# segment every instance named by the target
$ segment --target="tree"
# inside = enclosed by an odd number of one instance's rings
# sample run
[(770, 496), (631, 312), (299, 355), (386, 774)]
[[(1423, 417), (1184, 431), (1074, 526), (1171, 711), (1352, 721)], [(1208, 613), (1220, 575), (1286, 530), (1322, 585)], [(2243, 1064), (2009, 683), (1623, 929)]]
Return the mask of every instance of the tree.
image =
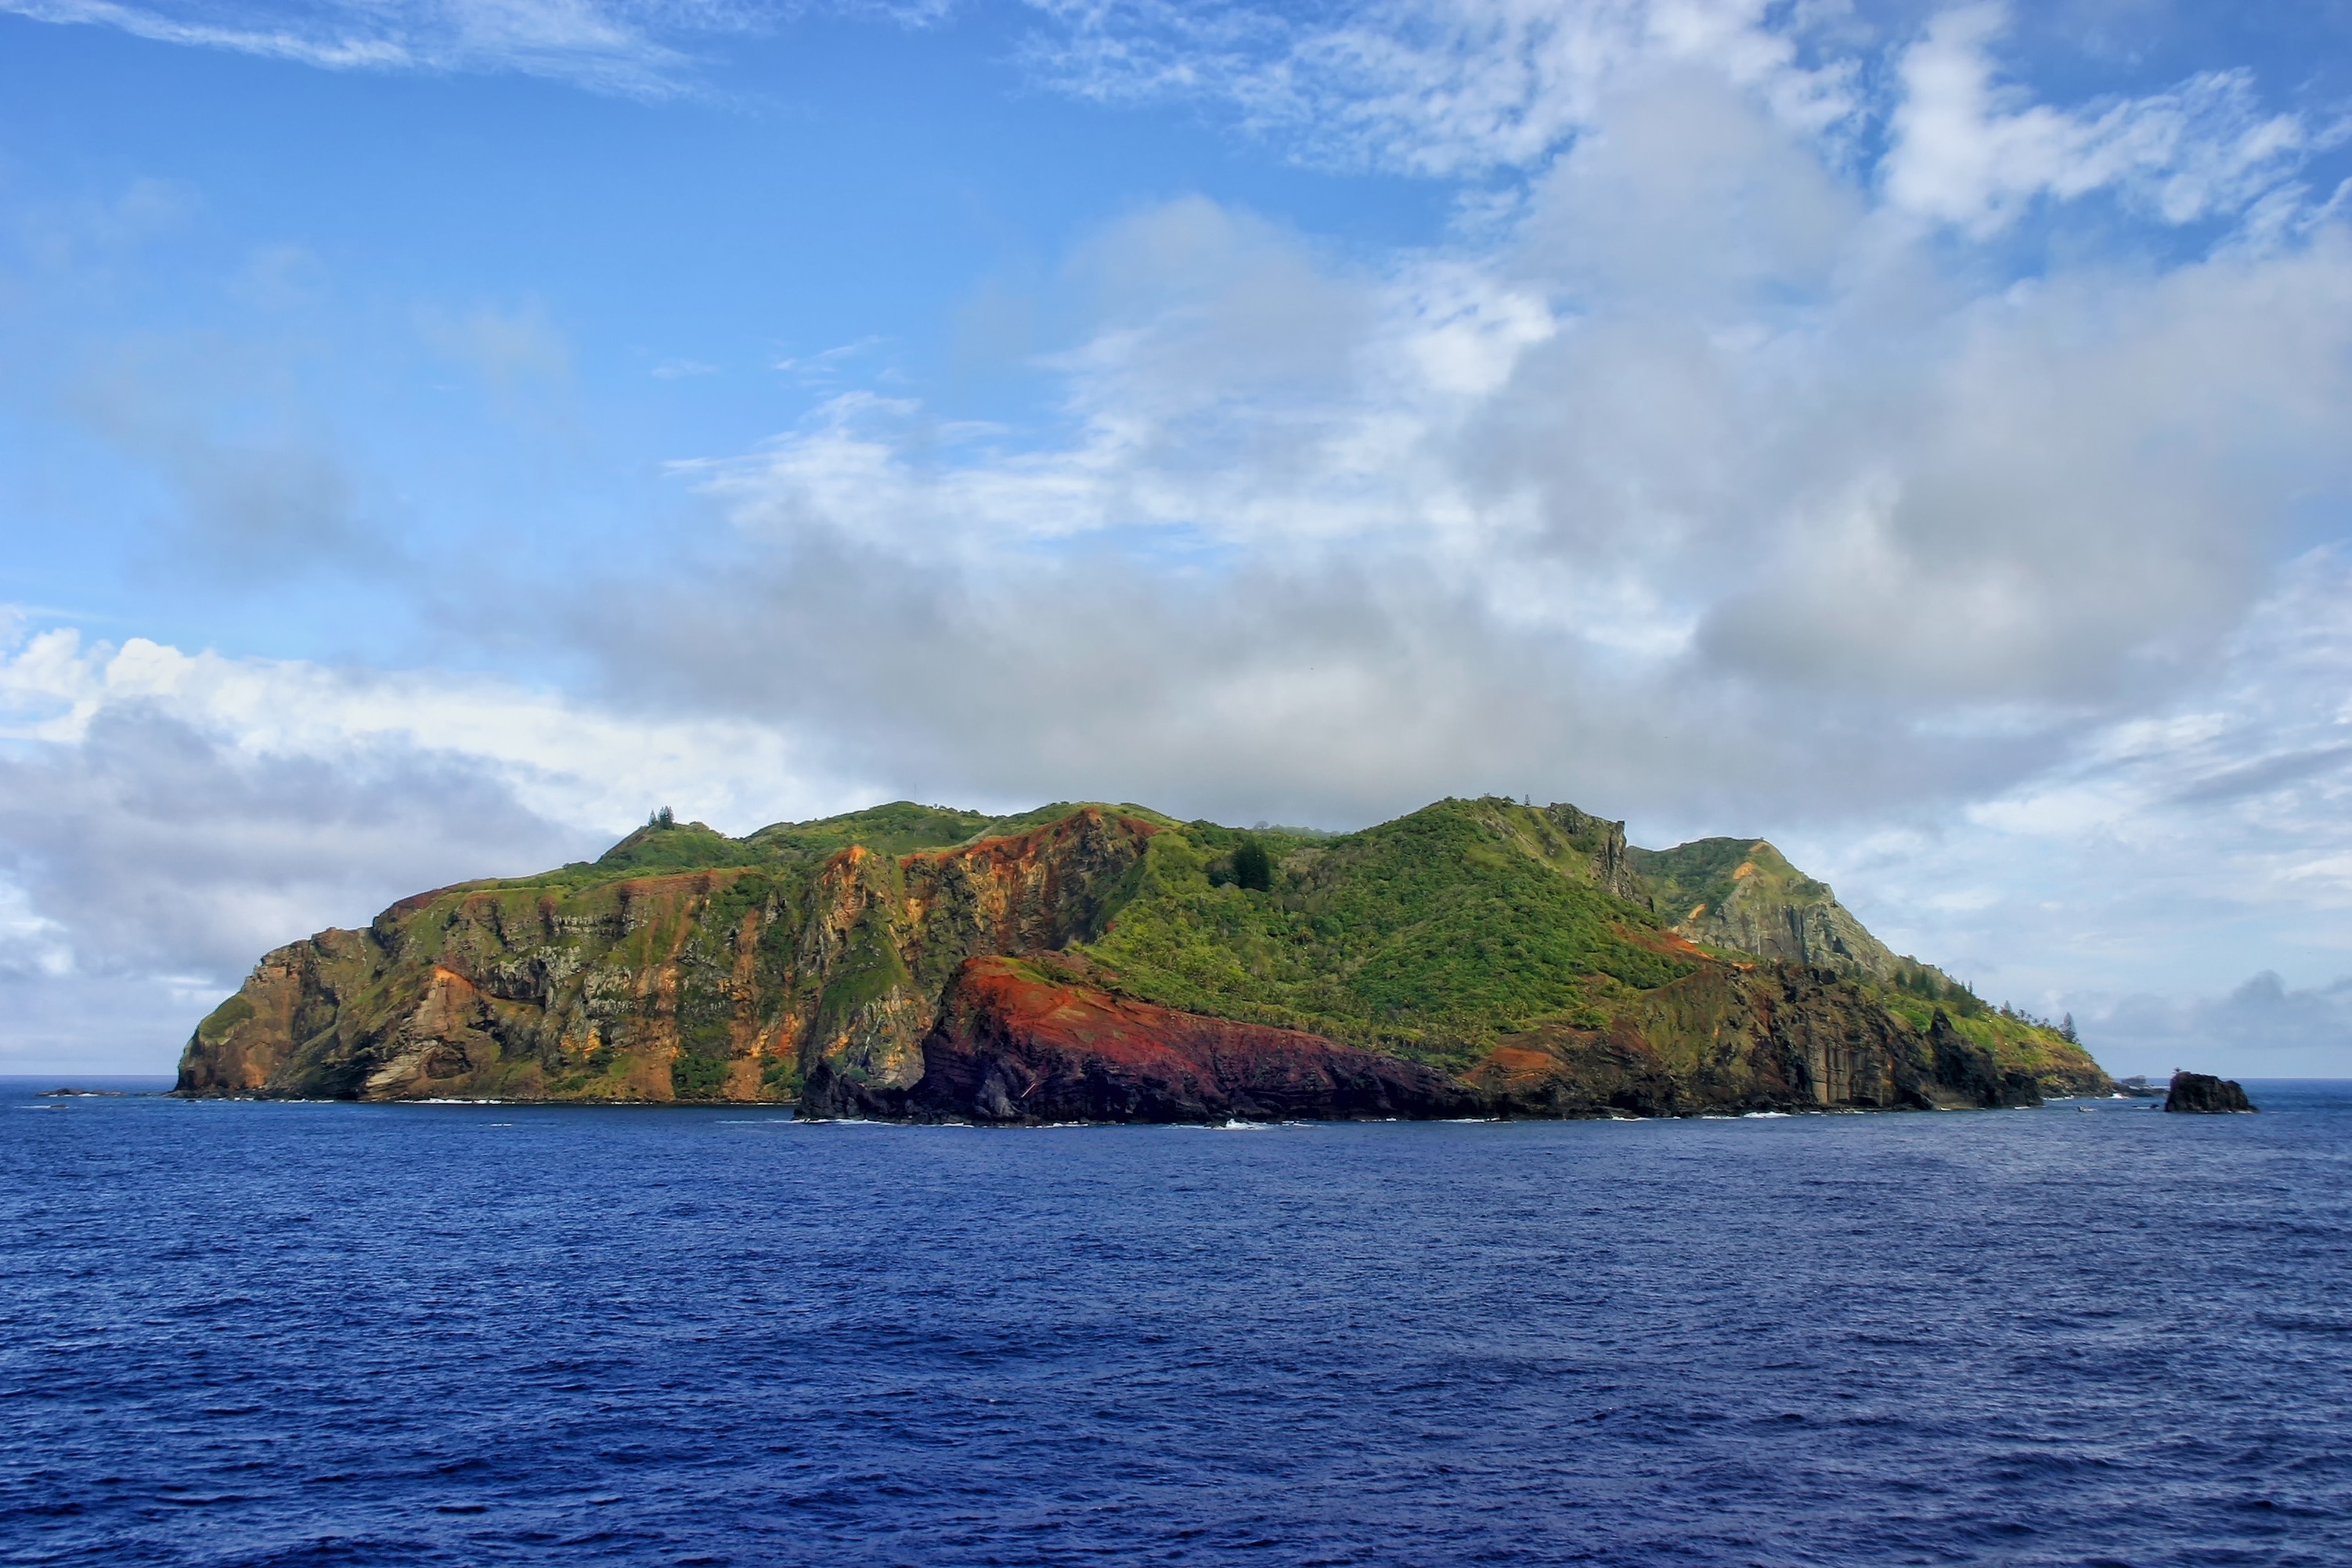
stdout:
[(1236, 884), (1245, 890), (1269, 892), (1272, 885), (1272, 863), (1266, 849), (1254, 838), (1245, 838), (1234, 852), (1234, 873)]
[(2062, 1038), (2071, 1043), (2080, 1043), (2075, 1024), (2071, 1012), (2066, 1012), (2057, 1030)]
[(666, 829), (674, 826), (674, 816), (671, 807), (665, 805), (651, 814), (648, 820), (648, 827)]

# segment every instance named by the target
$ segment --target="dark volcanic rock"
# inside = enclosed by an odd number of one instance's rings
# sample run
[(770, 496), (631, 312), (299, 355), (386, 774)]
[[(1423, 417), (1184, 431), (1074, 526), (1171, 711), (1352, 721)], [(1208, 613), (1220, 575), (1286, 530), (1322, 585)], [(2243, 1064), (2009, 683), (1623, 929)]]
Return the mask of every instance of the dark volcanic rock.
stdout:
[(1463, 1076), (1497, 1114), (1535, 1116), (1673, 1115), (1732, 1112), (1990, 1108), (2041, 1104), (2040, 1085), (2027, 1073), (2002, 1071), (1990, 1051), (1967, 1040), (1939, 1009), (1924, 1035), (1906, 1028), (1853, 982), (1827, 969), (1787, 965), (1709, 967), (1662, 988), (1601, 1030), (1549, 1025), (1507, 1039)]
[(2169, 1113), (2252, 1113), (2256, 1111), (2238, 1082), (2200, 1073), (2178, 1071), (2173, 1076), (2163, 1111)]
[(1185, 1013), (1108, 995), (1038, 965), (999, 956), (967, 961), (950, 987), (938, 1023), (922, 1041), (923, 1072), (911, 1087), (887, 1087), (832, 1074), (811, 1078), (803, 1113), (1010, 1124), (1073, 1122), (1195, 1123), (1225, 1120), (1422, 1118), (1477, 1113), (1480, 1097), (1431, 1068), (1354, 1048), (1307, 1033)]
[[(1690, 1018), (1621, 1021), (1605, 1031), (1548, 1027), (1506, 1040), (1461, 1077), (1306, 1032), (1193, 1014), (1119, 997), (1097, 987), (1086, 967), (1050, 954), (1027, 960), (989, 956), (966, 961), (949, 988), (938, 1020), (922, 1040), (920, 1073), (912, 1082), (819, 1066), (805, 1089), (805, 1115), (998, 1124), (1507, 1116), (1685, 1115), (1706, 1112), (1957, 1108), (2038, 1103), (2032, 1080), (1998, 1070), (1990, 1053), (1962, 1040), (1941, 1016), (1924, 1037), (1906, 1030), (1837, 975), (1789, 967), (1750, 974), (1727, 970), (1664, 988), (1669, 1005)], [(1712, 1043), (1696, 1057), (1680, 1042), (1697, 1032)]]

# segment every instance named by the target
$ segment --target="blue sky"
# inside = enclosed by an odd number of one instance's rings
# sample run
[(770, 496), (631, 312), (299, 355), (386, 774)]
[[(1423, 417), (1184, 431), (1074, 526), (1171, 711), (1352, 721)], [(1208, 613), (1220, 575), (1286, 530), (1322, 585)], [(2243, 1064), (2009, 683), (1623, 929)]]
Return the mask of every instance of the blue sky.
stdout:
[(1447, 793), (1523, 792), (1629, 818), (1636, 841), (1769, 835), (1893, 941), (2040, 1012), (2074, 1011), (2111, 1067), (2352, 1074), (2352, 5), (1789, 4), (1726, 0), (1249, 5), (161, 5), (0, 0), (0, 1067), (154, 1069), (260, 950), (434, 883), (590, 854), (659, 802), (733, 831), (900, 796), (1008, 808), (1061, 797), (1139, 799), (1181, 813), (1357, 826)]

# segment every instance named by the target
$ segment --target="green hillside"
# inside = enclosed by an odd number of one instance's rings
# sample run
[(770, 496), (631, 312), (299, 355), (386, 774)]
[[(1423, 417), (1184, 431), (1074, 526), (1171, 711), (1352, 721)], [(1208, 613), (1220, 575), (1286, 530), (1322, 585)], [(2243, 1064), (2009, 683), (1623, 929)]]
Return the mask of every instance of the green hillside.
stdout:
[(1492, 799), (1445, 801), (1361, 832), (1318, 841), (1274, 841), (1278, 864), (1269, 890), (1245, 890), (1224, 874), (1241, 834), (1194, 830), (1155, 837), (1131, 898), (1117, 911), (1109, 932), (1086, 949), (1121, 991), (1170, 1007), (1303, 1029), (1449, 1067), (1467, 1063), (1502, 1036), (1555, 1019), (1598, 1027), (1632, 997), (1690, 972), (1691, 962), (1674, 954), (1651, 912), (1595, 886), (1589, 849), (1579, 848), (1542, 811)]
[[(1573, 808), (1450, 799), (1354, 834), (1184, 822), (1146, 808), (1065, 802), (1004, 817), (903, 801), (733, 838), (662, 812), (598, 859), (533, 876), (460, 884), (400, 901), (362, 931), (329, 931), (267, 955), (242, 989), (200, 1024), (183, 1061), (183, 1092), (609, 1099), (793, 1099), (805, 1090), (894, 1115), (928, 1070), (927, 1042), (958, 1006), (960, 975), (989, 957), (1054, 958), (1055, 975), (1097, 998), (1070, 1006), (1169, 1009), (1149, 1050), (1170, 1049), (1171, 1015), (1286, 1029), (1445, 1075), (1461, 1092), (1517, 1113), (1592, 1114), (1606, 1108), (1780, 1104), (1988, 1103), (2023, 1092), (2004, 1073), (2058, 1092), (2100, 1089), (2105, 1079), (2080, 1047), (2037, 1020), (1987, 1007), (1937, 969), (1889, 953), (1819, 883), (1759, 840), (1708, 840), (1658, 852), (1629, 848), (1622, 826)], [(1042, 1014), (1024, 1039), (1054, 1038)], [(1008, 1035), (971, 1048), (1014, 1051)]]

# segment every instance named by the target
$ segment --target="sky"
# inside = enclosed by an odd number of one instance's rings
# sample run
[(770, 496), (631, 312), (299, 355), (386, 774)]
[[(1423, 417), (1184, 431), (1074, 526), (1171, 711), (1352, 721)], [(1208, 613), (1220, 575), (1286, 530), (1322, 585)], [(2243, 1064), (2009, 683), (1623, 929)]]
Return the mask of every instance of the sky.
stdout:
[(1223, 821), (1357, 828), (1452, 794), (1574, 800), (1655, 847), (1717, 833), (1770, 838), (1889, 941), (2036, 1015), (2070, 1015), (2110, 1071), (2352, 1077), (2352, 2), (1640, 0), (1212, 1), (0, 0), (0, 1071), (158, 1071), (264, 950), (434, 885), (590, 858), (661, 804), (733, 833), (899, 798), (993, 810), (1101, 798)]

